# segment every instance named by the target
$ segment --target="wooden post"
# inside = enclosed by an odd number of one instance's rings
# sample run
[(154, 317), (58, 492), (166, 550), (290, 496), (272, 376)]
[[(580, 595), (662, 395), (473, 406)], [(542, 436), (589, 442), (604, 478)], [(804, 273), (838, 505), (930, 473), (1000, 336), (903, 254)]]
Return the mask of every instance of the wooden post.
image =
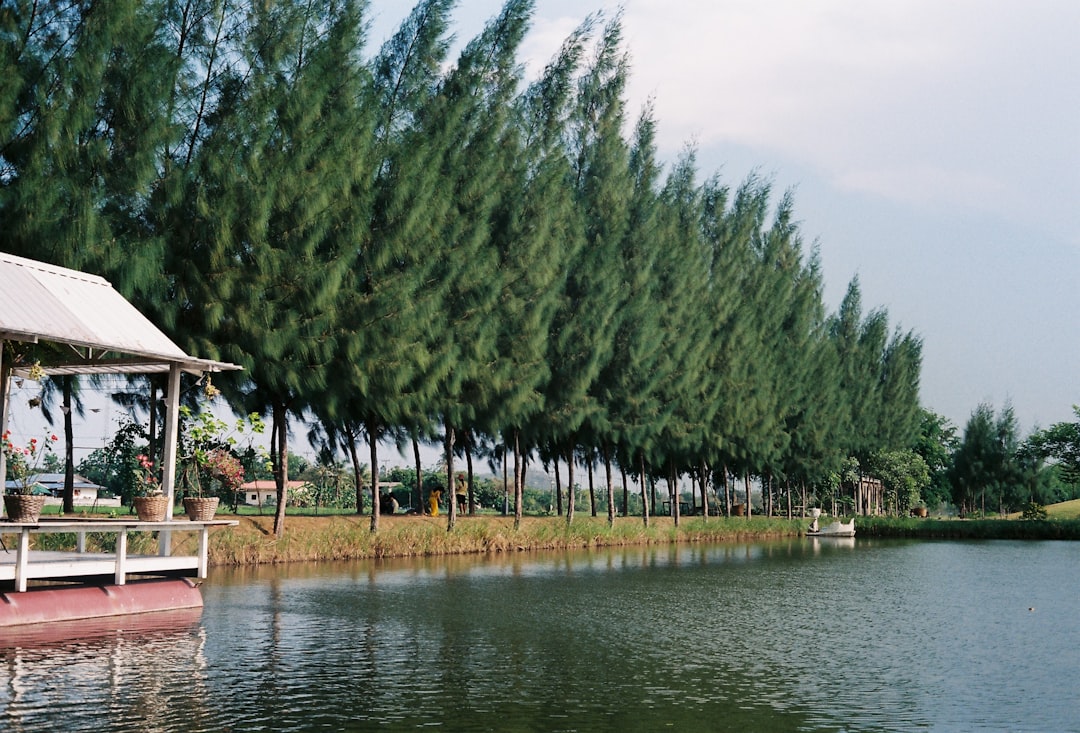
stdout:
[[(9, 391), (10, 384), (9, 375), (9, 367), (4, 366), (2, 357), (6, 341), (0, 338), (0, 434), (7, 432)], [(0, 450), (0, 494), (6, 493), (6, 481), (7, 475), (6, 452)], [(0, 516), (4, 509), (0, 504)]]
[[(166, 511), (166, 521), (171, 521), (173, 517), (173, 508), (175, 504), (175, 475), (177, 463), (178, 437), (178, 424), (180, 397), (180, 365), (173, 362), (170, 367), (166, 405), (166, 414), (164, 444), (162, 467), (162, 491), (168, 499)], [(166, 556), (171, 553), (171, 531), (164, 530), (159, 533), (159, 555)]]
[(17, 548), (15, 574), (15, 583), (17, 592), (25, 592), (27, 589), (27, 578), (29, 547), (29, 537), (30, 533), (28, 527), (23, 527), (20, 531)]
[(116, 551), (115, 571), (114, 584), (120, 586), (125, 585), (126, 579), (127, 551), (127, 529), (119, 531), (117, 538)]
[(205, 523), (200, 531), (198, 553), (198, 564), (197, 577), (204, 580), (208, 575), (208, 544), (209, 528)]

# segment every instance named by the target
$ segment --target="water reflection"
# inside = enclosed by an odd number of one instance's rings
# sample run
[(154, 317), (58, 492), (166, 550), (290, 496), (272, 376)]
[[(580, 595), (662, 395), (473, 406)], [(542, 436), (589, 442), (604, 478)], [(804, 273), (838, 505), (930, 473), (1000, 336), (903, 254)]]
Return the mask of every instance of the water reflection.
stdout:
[(837, 549), (844, 549), (853, 550), (855, 547), (855, 537), (811, 537), (809, 539), (815, 552), (821, 552), (822, 550)]
[[(88, 729), (96, 716), (106, 716), (123, 728), (137, 723), (138, 729), (167, 729), (176, 710), (174, 698), (179, 691), (180, 706), (191, 716), (205, 708), (205, 630), (199, 625), (201, 609), (187, 610), (5, 629), (0, 640), (0, 700), (5, 730)], [(70, 696), (85, 703), (67, 710), (61, 702)], [(58, 706), (71, 721), (61, 726), (56, 716)]]
[[(0, 729), (81, 731), (314, 731), (407, 730), (436, 725), (450, 730), (651, 731), (660, 729), (805, 731), (1010, 730), (1021, 720), (1031, 730), (1077, 730), (1066, 685), (1080, 674), (1080, 661), (1059, 651), (1080, 645), (1080, 630), (1074, 622), (1079, 596), (1072, 572), (1080, 556), (1077, 543), (964, 543), (801, 538), (769, 543), (630, 547), (577, 553), (519, 553), (215, 571), (204, 588), (205, 610), (193, 625), (97, 638), (59, 647), (23, 644), (0, 650), (3, 714)], [(168, 699), (172, 715), (163, 714), (159, 694)]]

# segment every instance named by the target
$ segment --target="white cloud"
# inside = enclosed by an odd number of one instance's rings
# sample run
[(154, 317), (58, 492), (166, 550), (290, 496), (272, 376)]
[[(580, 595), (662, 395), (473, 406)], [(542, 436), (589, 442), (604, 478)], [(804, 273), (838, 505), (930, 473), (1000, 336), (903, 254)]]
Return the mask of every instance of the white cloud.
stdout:
[(1058, 159), (1056, 171), (1035, 170), (1034, 162), (1078, 150), (1075, 132), (1080, 115), (1074, 103), (1063, 110), (1060, 96), (1071, 94), (1077, 74), (1071, 32), (1080, 16), (1080, 4), (1061, 2), (863, 2), (859, 0), (684, 2), (631, 0), (626, 11), (627, 42), (634, 60), (630, 91), (633, 105), (655, 96), (661, 145), (670, 153), (691, 139), (703, 146), (732, 144), (809, 166), (837, 185), (911, 202), (910, 182), (930, 183), (933, 193), (922, 200), (969, 205), (985, 202), (997, 208), (1024, 202), (1032, 188), (1045, 184), (1045, 178), (1076, 176)]
[(679, 129), (697, 129), (703, 141), (732, 138), (739, 142), (791, 148), (811, 130), (836, 127), (838, 122), (864, 117), (869, 106), (944, 65), (952, 50), (939, 40), (922, 32), (916, 19), (878, 11), (882, 4), (839, 2), (789, 2), (675, 3), (642, 2), (630, 5), (627, 15), (628, 43), (635, 59), (633, 87), (638, 96), (645, 90), (655, 92), (664, 114), (663, 121)]

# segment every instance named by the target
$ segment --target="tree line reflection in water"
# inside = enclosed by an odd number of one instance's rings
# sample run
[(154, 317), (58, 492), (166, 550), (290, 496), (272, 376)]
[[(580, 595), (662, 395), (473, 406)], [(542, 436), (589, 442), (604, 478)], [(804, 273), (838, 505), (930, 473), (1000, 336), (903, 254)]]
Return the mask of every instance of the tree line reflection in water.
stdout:
[[(671, 726), (689, 730), (794, 730), (1007, 729), (1011, 721), (1025, 720), (1031, 729), (1068, 730), (1070, 707), (1051, 694), (1063, 680), (1077, 678), (1080, 662), (1058, 652), (1080, 642), (1074, 595), (1061, 581), (1080, 558), (1075, 543), (881, 541), (863, 538), (734, 544), (631, 547), (566, 553), (525, 553), (215, 570), (204, 589), (206, 607), (200, 617), (175, 620), (168, 629), (127, 629), (63, 644), (22, 642), (0, 648), (3, 715), (0, 727), (27, 733), (57, 729), (92, 731), (342, 730), (402, 730), (437, 724), (451, 730), (651, 730)], [(1021, 681), (1024, 694), (1001, 694)]]

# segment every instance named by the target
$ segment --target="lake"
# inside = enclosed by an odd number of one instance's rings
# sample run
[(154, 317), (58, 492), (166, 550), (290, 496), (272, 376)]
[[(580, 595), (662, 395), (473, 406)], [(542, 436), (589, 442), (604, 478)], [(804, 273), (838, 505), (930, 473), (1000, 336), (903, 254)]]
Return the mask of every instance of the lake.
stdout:
[(1080, 542), (975, 542), (880, 540), (856, 538), (697, 546), (632, 547), (586, 552), (454, 557), (210, 571), (202, 613), (133, 618), (87, 631), (84, 638), (56, 644), (27, 633), (0, 641), (0, 730), (24, 733), (39, 731), (399, 731), (435, 728), (463, 731), (1080, 731)]

